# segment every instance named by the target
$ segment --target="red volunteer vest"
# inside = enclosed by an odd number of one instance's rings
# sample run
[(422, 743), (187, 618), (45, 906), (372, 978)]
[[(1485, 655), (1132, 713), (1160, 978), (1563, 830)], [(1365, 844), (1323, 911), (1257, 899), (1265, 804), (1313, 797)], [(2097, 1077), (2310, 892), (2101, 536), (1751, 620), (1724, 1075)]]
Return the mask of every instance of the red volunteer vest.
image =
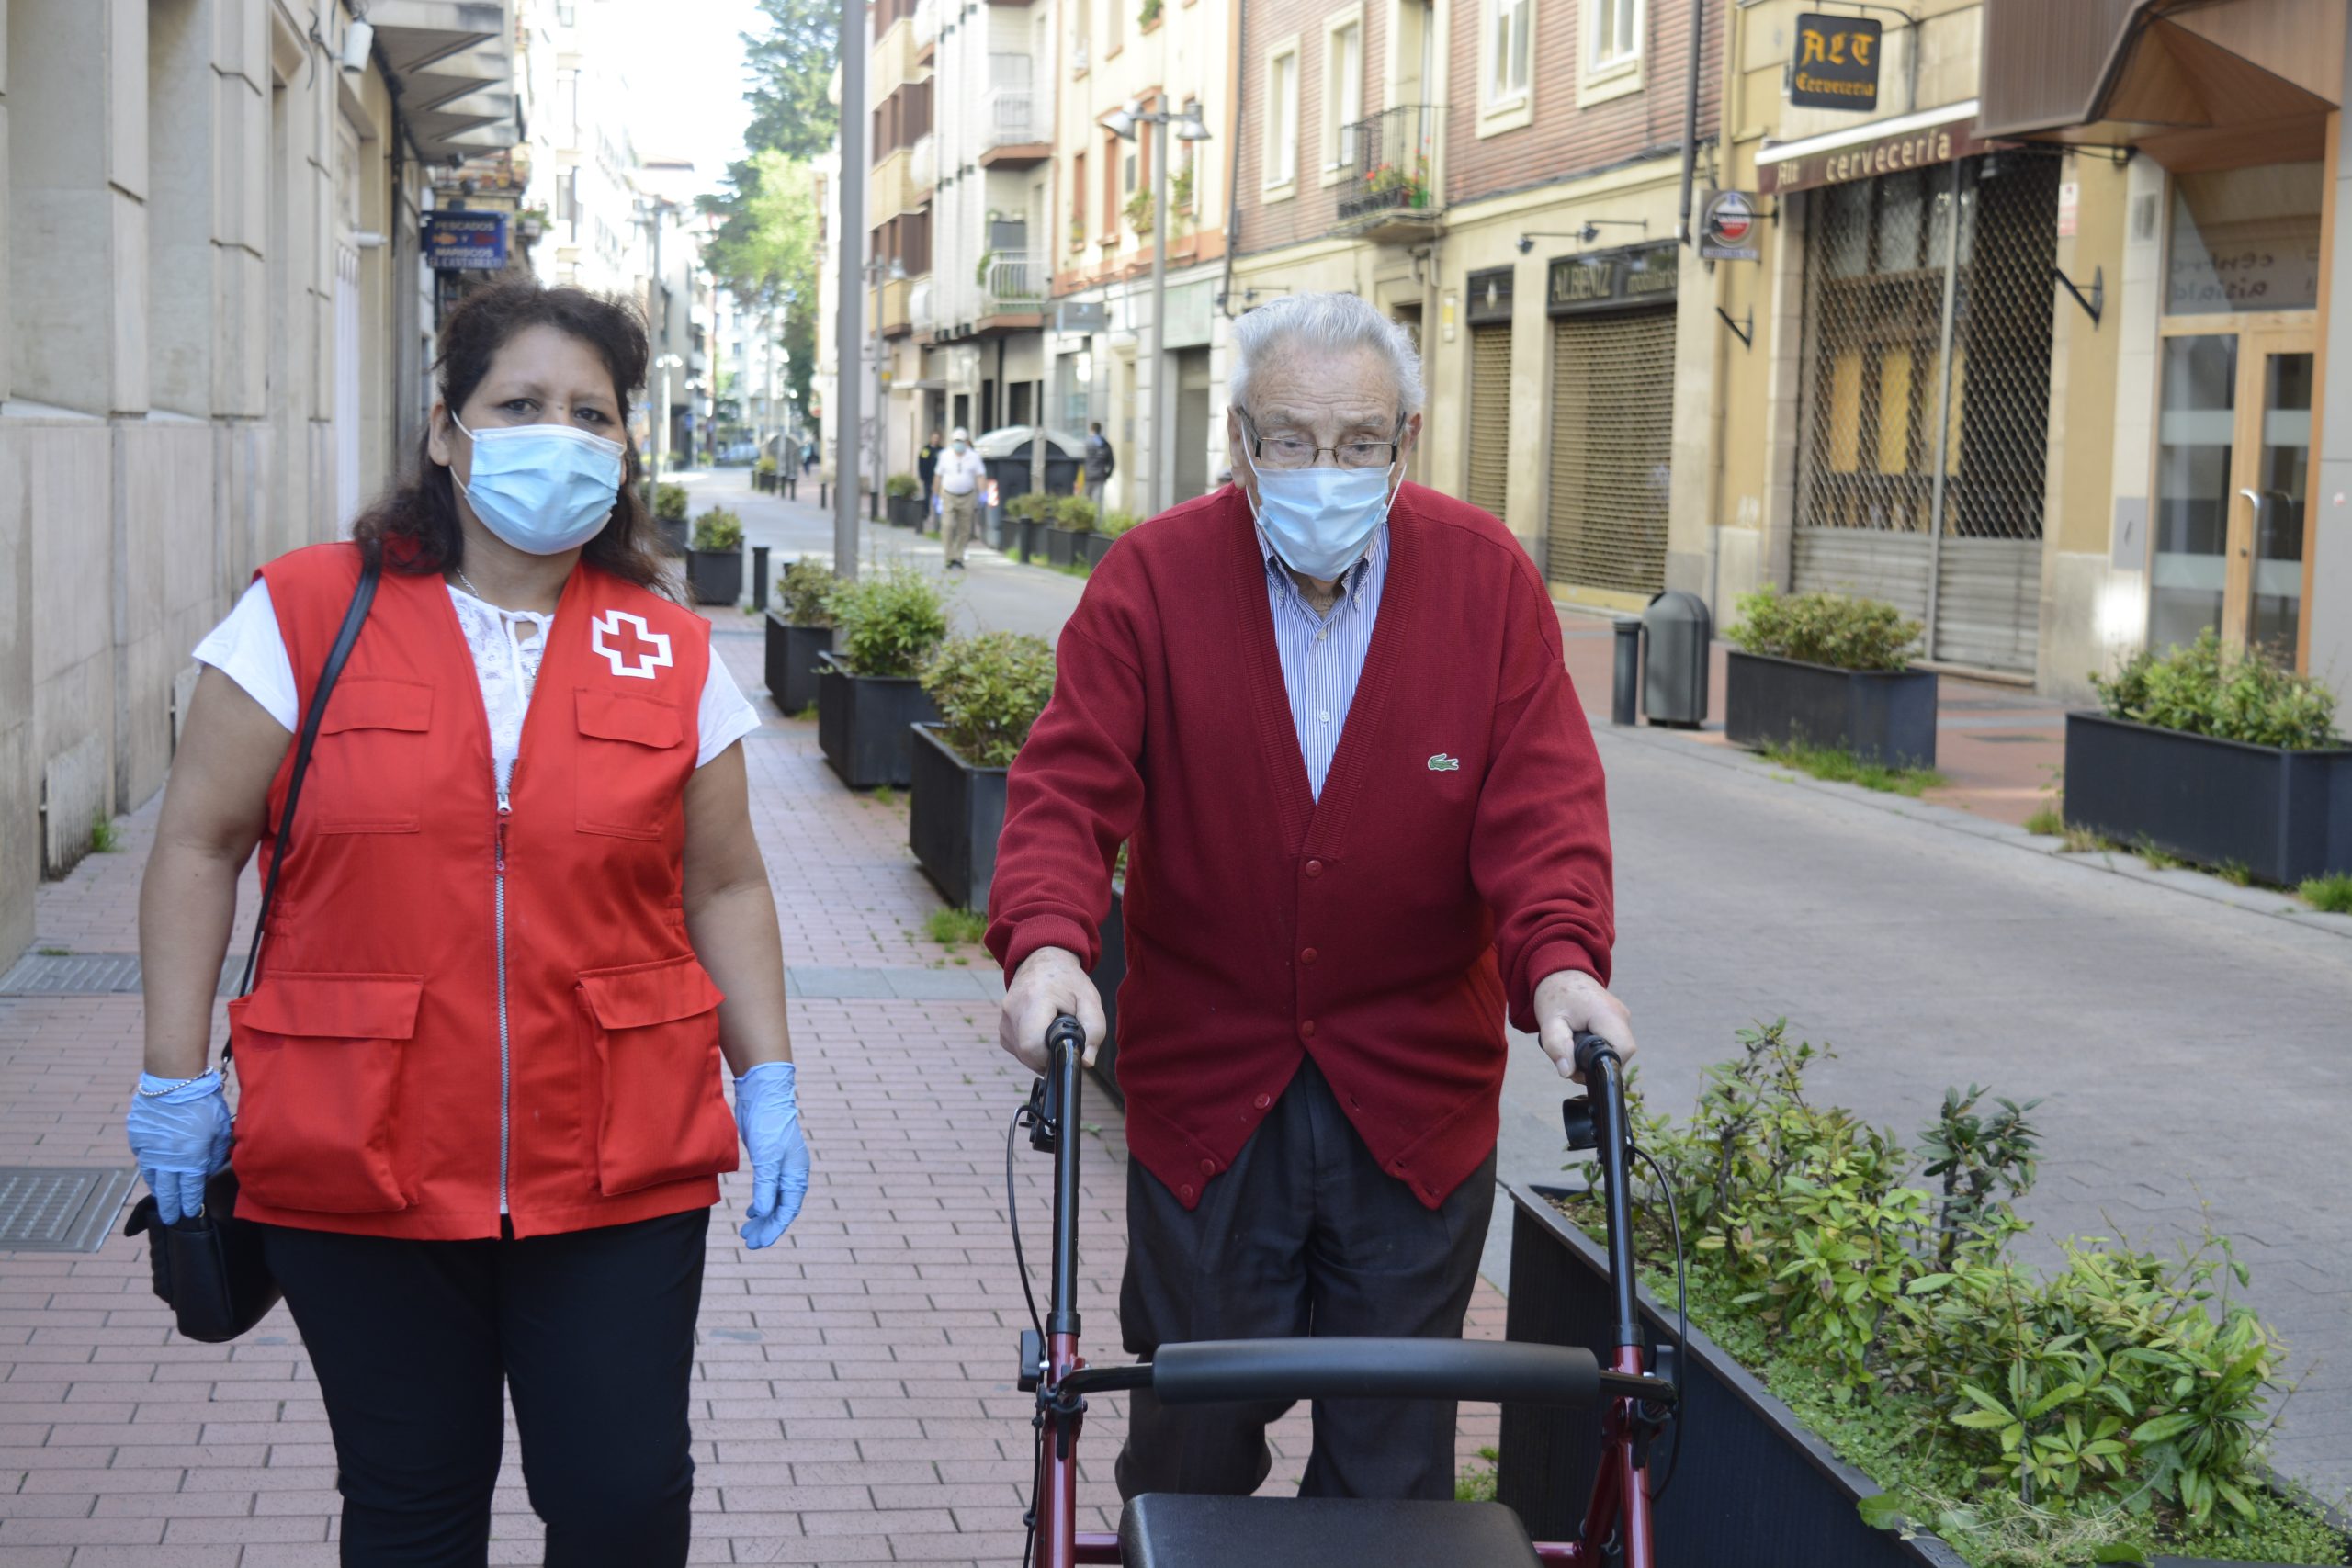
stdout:
[[(737, 1158), (736, 1127), (723, 1098), (716, 987), (689, 948), (683, 907), (684, 791), (696, 762), (698, 704), (710, 654), (707, 622), (654, 594), (583, 564), (566, 583), (549, 632), (505, 801), (500, 801), (475, 665), (442, 580), (388, 572), (326, 709), (265, 943), (262, 984), (229, 1008), (240, 1097), (234, 1152), (242, 1216), (305, 1228), (419, 1240), (498, 1236), (503, 1199), (517, 1237), (619, 1224), (710, 1205)], [(263, 568), (305, 709), (359, 574), (356, 547), (334, 544), (298, 550)], [(274, 855), (292, 747), (271, 788), (266, 856)]]

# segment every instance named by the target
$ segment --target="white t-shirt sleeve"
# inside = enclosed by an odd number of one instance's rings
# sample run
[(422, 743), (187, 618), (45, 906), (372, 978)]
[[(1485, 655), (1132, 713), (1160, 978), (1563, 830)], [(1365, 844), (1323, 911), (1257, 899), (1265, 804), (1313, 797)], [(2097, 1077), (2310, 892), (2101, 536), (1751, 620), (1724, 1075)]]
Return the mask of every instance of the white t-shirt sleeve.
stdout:
[(742, 693), (715, 646), (711, 652), (698, 709), (699, 745), (696, 767), (707, 765), (729, 747), (761, 726), (758, 713)]
[(299, 719), (299, 699), (295, 677), (265, 579), (255, 578), (226, 618), (201, 640), (192, 655), (199, 661), (220, 670), (291, 734)]

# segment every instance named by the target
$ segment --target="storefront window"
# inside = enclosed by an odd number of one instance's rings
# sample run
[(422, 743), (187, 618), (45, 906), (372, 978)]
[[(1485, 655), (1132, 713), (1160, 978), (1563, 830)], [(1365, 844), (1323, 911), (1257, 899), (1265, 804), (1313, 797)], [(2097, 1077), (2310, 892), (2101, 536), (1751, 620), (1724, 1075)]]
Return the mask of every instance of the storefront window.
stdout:
[(2324, 189), (2324, 165), (2313, 162), (2176, 175), (2173, 184), (2166, 277), (2166, 312), (2173, 314), (2202, 314), (2315, 309), (2320, 274), (2320, 217)]

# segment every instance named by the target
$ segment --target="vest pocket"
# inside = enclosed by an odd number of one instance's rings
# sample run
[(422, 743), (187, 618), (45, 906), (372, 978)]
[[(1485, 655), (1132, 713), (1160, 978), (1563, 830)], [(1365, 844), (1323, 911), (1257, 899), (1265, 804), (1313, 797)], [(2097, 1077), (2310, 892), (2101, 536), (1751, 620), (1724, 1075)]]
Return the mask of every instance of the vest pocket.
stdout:
[(328, 704), (304, 788), (302, 816), (322, 833), (417, 832), (424, 756), (435, 693), (428, 684), (397, 680), (339, 680)]
[(662, 839), (680, 801), (680, 773), (673, 753), (684, 739), (684, 725), (678, 706), (657, 699), (584, 686), (574, 694), (580, 752), (577, 769), (577, 827), (581, 831), (649, 840)]
[(239, 1091), (232, 1163), (243, 1189), (265, 1203), (291, 1210), (338, 1213), (387, 1212), (408, 1207), (394, 1159), (393, 1112), (406, 1045), (413, 1035), (423, 981), (411, 976), (270, 973), (254, 993), (228, 1005)]
[(598, 1188), (606, 1196), (735, 1169), (737, 1165), (737, 1130), (722, 1092), (718, 1008), (722, 995), (692, 953), (653, 963), (581, 973), (578, 986), (590, 1087), (590, 1121), (595, 1128)]

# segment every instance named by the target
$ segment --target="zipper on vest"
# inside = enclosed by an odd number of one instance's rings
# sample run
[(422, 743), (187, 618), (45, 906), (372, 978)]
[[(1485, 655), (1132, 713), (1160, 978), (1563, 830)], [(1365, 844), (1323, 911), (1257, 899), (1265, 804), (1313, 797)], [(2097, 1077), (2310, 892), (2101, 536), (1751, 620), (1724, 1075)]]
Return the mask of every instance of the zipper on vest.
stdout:
[(510, 796), (513, 762), (499, 763), (494, 844), (494, 914), (497, 1017), (501, 1083), (499, 1120), (499, 1211), (503, 1216), (509, 1213), (508, 1171), (511, 1136), (511, 1038), (509, 1010), (506, 918), (506, 854), (507, 829), (512, 811)]

